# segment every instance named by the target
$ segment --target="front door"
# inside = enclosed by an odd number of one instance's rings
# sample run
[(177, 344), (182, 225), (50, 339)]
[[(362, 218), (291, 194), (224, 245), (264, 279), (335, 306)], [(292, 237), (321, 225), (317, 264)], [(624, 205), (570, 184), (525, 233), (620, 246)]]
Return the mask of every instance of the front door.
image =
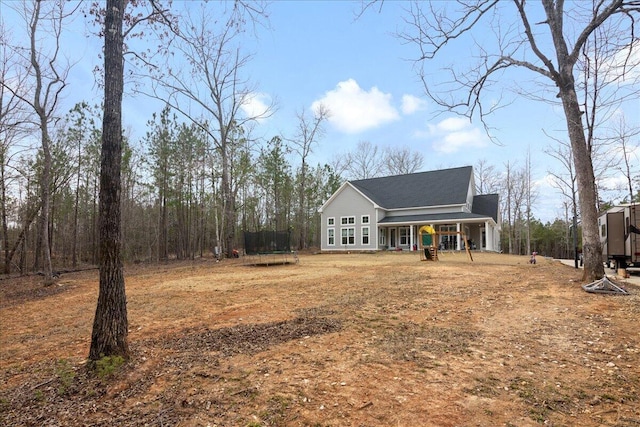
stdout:
[(395, 228), (391, 228), (390, 231), (390, 243), (389, 247), (391, 248), (395, 248), (396, 246), (396, 230)]

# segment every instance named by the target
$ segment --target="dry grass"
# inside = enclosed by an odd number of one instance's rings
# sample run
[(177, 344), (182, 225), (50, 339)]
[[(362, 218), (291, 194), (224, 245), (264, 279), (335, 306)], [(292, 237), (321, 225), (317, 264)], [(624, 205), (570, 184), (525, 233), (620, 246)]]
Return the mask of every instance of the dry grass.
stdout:
[(264, 267), (243, 266), (242, 261), (177, 263), (164, 266), (135, 267), (126, 271), (132, 360), (126, 365), (100, 377), (84, 369), (97, 295), (97, 273), (66, 274), (57, 286), (43, 290), (33, 278), (0, 281), (0, 425), (239, 426), (530, 426), (535, 425), (640, 426), (640, 347), (638, 290), (630, 285), (631, 297), (594, 295), (582, 291), (576, 270), (542, 258), (537, 265), (528, 265), (526, 257), (476, 253), (472, 264), (464, 254), (443, 253), (439, 262), (420, 262), (417, 253), (387, 253), (383, 254), (303, 255), (299, 264)]

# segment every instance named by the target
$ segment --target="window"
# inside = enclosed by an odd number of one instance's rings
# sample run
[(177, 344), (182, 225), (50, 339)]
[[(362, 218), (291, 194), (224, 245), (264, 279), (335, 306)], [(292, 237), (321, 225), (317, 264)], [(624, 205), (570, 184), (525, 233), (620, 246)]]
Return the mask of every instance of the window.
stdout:
[(355, 224), (355, 216), (351, 216), (347, 217), (341, 217), (341, 225), (348, 225)]
[(361, 231), (362, 245), (369, 245), (369, 227), (362, 227)]
[(335, 225), (335, 219), (334, 217), (331, 217), (327, 218), (327, 224), (328, 226), (332, 226)]
[(602, 224), (601, 227), (601, 237), (605, 238), (607, 234), (606, 231), (606, 224)]
[(327, 230), (327, 244), (330, 246), (334, 246), (335, 244), (335, 229), (331, 228)]
[(378, 233), (379, 237), (379, 245), (381, 246), (385, 246), (386, 244), (386, 234), (385, 229), (379, 229)]
[(361, 218), (361, 223), (364, 224), (369, 224), (370, 220), (370, 219), (369, 215), (363, 215)]
[(399, 229), (400, 235), (400, 245), (408, 245), (409, 243), (409, 228), (407, 227), (402, 227)]
[[(438, 228), (443, 235), (440, 236), (440, 246), (442, 249), (453, 250), (457, 250), (457, 233), (456, 235), (457, 225), (443, 225)], [(449, 233), (451, 234), (444, 234)]]
[(342, 228), (341, 231), (341, 244), (344, 245), (355, 245), (355, 228), (351, 227), (347, 228)]

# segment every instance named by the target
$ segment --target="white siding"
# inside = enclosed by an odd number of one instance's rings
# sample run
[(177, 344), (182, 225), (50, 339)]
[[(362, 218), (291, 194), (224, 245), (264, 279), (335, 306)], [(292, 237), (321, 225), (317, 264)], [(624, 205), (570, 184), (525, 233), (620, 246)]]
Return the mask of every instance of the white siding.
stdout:
[[(324, 206), (321, 214), (322, 222), (321, 245), (321, 250), (340, 250), (344, 251), (355, 250), (377, 250), (377, 234), (376, 211), (372, 202), (356, 190), (350, 185), (346, 185), (334, 196), (330, 202)], [(335, 246), (328, 246), (328, 234), (327, 230), (330, 226), (327, 225), (328, 218), (335, 218), (335, 225), (331, 228), (335, 228)], [(348, 229), (353, 227), (354, 235), (353, 244), (343, 245), (342, 238), (342, 229)], [(362, 227), (369, 227), (369, 245), (362, 245)], [(354, 223), (346, 225), (341, 224), (341, 217), (355, 217)], [(370, 222), (363, 224), (363, 216), (368, 216)]]

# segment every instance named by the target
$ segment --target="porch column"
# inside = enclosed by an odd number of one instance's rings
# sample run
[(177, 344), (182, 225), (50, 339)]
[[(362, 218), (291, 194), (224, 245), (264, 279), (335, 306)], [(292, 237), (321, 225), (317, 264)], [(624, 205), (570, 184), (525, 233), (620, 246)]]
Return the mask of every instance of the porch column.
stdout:
[(462, 248), (461, 241), (462, 243), (462, 237), (460, 233), (461, 231), (461, 224), (459, 223), (456, 224), (457, 238), (457, 250), (461, 250)]
[(409, 239), (410, 247), (410, 251), (413, 251), (414, 245), (414, 226), (412, 225), (410, 225), (410, 234)]
[(485, 229), (486, 249), (488, 251), (492, 251), (494, 250), (493, 243), (493, 234), (492, 229), (489, 224), (488, 221), (485, 221)]

